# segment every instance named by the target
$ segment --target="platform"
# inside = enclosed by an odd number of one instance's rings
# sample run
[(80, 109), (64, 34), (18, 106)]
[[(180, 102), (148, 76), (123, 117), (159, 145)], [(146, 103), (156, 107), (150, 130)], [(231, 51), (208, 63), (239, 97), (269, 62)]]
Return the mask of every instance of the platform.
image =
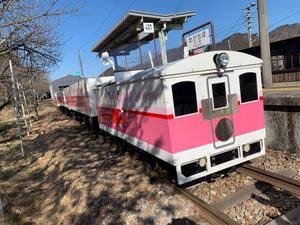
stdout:
[(264, 105), (289, 106), (300, 106), (300, 83), (284, 83), (280, 84), (275, 84), (274, 87), (270, 88), (263, 89), (264, 99)]
[(263, 89), (264, 99), (264, 104), (266, 123), (266, 134), (267, 132), (266, 144), (267, 148), (276, 150), (287, 151), (300, 154), (300, 83), (283, 83), (281, 84), (277, 84), (271, 88)]

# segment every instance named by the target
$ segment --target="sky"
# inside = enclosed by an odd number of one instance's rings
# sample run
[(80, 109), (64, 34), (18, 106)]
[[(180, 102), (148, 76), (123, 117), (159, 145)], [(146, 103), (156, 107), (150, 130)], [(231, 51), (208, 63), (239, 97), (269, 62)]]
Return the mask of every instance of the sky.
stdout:
[[(80, 71), (80, 66), (78, 58), (78, 50), (80, 53), (85, 77), (97, 77), (103, 70), (102, 60), (97, 57), (97, 54), (90, 50), (124, 17), (129, 10), (134, 10), (165, 14), (170, 14), (180, 12), (195, 11), (196, 15), (188, 20), (184, 25), (183, 32), (209, 21), (214, 22), (215, 30), (216, 40), (221, 41), (226, 37), (236, 32), (247, 33), (247, 26), (245, 16), (242, 9), (246, 7), (251, 2), (257, 3), (256, 1), (244, 0), (108, 0), (78, 0), (77, 2), (82, 4), (80, 11), (74, 16), (66, 16), (62, 20), (61, 26), (57, 28), (63, 44), (62, 51), (62, 60), (50, 71), (50, 80), (54, 80), (68, 74), (74, 74)], [(281, 25), (300, 22), (300, 0), (266, 0), (269, 26), (270, 31)], [(168, 40), (167, 47), (178, 47), (180, 43), (181, 33), (170, 31)], [(258, 27), (257, 8), (253, 7), (253, 33), (257, 33)]]

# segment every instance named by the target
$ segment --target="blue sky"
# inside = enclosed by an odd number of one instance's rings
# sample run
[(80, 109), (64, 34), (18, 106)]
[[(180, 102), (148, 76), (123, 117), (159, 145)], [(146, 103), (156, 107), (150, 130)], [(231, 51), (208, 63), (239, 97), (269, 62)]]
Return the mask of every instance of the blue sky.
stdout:
[[(125, 16), (128, 10), (135, 10), (167, 14), (171, 13), (189, 11), (195, 11), (196, 15), (189, 20), (184, 26), (183, 32), (208, 21), (213, 21), (215, 27), (216, 39), (219, 41), (236, 32), (247, 32), (247, 27), (244, 16), (241, 9), (248, 5), (251, 2), (257, 2), (248, 0), (145, 0), (111, 0), (107, 1), (101, 0), (80, 0), (84, 7), (79, 11), (77, 16), (67, 16), (59, 29), (61, 40), (64, 43), (62, 51), (62, 60), (57, 67), (53, 68), (50, 74), (50, 80), (55, 80), (67, 74), (74, 74), (80, 70), (78, 59), (78, 50), (80, 50), (83, 64), (84, 74), (87, 77), (94, 77), (99, 75), (103, 69), (102, 62), (91, 50), (96, 44), (100, 40), (104, 37), (121, 18)], [(300, 22), (300, 4), (299, 0), (267, 0), (269, 23), (269, 29), (271, 30), (281, 25)], [(174, 47), (179, 44), (180, 37), (179, 33), (169, 34), (168, 46)], [(254, 32), (257, 32), (258, 26), (256, 7), (254, 9)]]

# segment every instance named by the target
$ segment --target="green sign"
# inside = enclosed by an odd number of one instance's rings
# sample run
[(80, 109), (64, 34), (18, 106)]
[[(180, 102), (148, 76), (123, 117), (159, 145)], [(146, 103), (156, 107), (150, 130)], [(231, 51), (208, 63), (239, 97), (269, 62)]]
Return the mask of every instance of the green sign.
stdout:
[(80, 72), (75, 72), (76, 77), (77, 76), (80, 76), (81, 75)]

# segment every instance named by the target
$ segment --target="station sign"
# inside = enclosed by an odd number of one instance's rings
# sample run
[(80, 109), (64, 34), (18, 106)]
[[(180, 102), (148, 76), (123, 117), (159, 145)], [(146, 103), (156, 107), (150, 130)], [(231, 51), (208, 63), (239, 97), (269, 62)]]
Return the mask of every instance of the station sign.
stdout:
[(144, 34), (145, 33), (154, 33), (154, 24), (152, 23), (143, 23)]
[(186, 38), (186, 40), (187, 46), (189, 50), (199, 49), (200, 48), (211, 44), (209, 32), (209, 29), (205, 29)]

